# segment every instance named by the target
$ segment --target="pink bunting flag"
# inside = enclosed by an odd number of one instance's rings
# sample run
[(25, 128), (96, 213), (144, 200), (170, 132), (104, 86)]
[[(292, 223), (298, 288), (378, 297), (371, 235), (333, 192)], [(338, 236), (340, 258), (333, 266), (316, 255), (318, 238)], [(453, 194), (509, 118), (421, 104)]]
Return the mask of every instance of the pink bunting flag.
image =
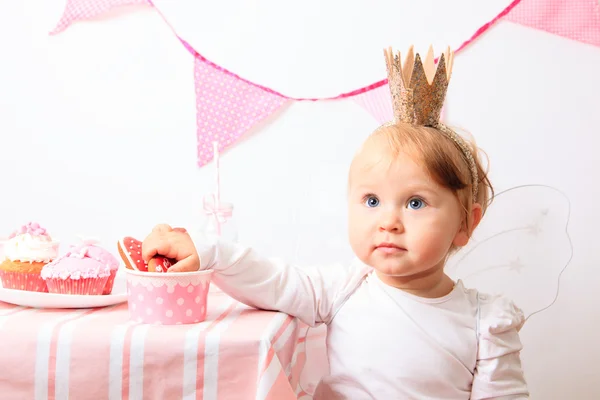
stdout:
[(62, 32), (74, 22), (93, 19), (117, 7), (135, 5), (151, 5), (150, 0), (67, 0), (64, 12), (56, 27), (49, 34), (56, 34)]
[(600, 47), (600, 3), (596, 0), (522, 0), (505, 18), (509, 21), (541, 30), (581, 42)]
[(243, 134), (275, 112), (289, 100), (282, 96), (255, 85), (195, 55), (195, 83), (197, 110), (198, 164), (201, 167), (211, 161), (214, 155), (213, 142), (217, 142), (219, 152), (235, 143)]
[(376, 88), (359, 94), (351, 98), (362, 107), (381, 124), (389, 121), (393, 119), (393, 114), (390, 91), (389, 87), (387, 83)]
[[(386, 84), (371, 90), (364, 92), (353, 97), (353, 101), (362, 107), (381, 124), (387, 123), (393, 119), (393, 112), (389, 87), (386, 82)], [(443, 123), (446, 115), (447, 105), (444, 105), (441, 111), (440, 119)]]

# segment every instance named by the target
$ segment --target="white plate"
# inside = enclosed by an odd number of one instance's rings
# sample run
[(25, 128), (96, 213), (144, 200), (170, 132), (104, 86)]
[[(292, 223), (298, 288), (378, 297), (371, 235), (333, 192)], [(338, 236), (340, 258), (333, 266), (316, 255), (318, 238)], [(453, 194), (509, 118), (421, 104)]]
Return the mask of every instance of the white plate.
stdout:
[(45, 293), (27, 291), (2, 288), (0, 283), (0, 301), (21, 306), (39, 308), (90, 308), (103, 307), (122, 303), (127, 301), (127, 293), (125, 279), (119, 272), (115, 279), (112, 294), (108, 295), (72, 295)]

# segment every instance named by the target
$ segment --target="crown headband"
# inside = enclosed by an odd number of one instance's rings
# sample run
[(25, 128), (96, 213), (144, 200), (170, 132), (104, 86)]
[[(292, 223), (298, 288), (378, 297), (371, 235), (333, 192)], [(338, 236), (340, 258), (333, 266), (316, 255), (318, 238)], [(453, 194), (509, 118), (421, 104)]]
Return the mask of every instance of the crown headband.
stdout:
[(463, 154), (468, 164), (471, 173), (473, 190), (473, 198), (476, 202), (478, 191), (478, 176), (477, 167), (471, 150), (463, 138), (452, 130), (440, 122), (441, 111), (443, 106), (452, 70), (453, 60), (453, 53), (449, 47), (440, 56), (436, 66), (433, 49), (430, 45), (424, 64), (419, 54), (415, 54), (411, 45), (403, 65), (400, 53), (393, 54), (391, 48), (384, 50), (388, 77), (388, 83), (391, 94), (394, 119), (393, 124), (404, 123), (432, 127), (440, 131), (457, 145)]

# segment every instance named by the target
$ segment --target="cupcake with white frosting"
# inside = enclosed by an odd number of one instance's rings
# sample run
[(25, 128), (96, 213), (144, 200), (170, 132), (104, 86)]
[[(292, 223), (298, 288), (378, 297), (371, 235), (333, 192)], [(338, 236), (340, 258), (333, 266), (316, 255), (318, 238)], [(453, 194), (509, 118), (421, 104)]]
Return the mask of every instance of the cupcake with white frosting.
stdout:
[(4, 244), (4, 255), (5, 259), (0, 264), (0, 278), (4, 288), (29, 291), (44, 292), (48, 291), (46, 284), (40, 275), (42, 268), (47, 264), (57, 258), (59, 243), (50, 236), (45, 229), (35, 222), (31, 222), (22, 226), (11, 234), (8, 239)]

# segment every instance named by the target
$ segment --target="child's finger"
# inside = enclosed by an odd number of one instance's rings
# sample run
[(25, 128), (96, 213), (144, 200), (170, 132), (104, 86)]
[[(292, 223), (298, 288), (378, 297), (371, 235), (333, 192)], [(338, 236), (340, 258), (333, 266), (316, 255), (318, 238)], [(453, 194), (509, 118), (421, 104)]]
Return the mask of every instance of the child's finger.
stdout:
[(192, 255), (177, 262), (169, 268), (167, 272), (187, 272), (198, 271), (200, 266), (200, 262), (196, 255)]
[(156, 234), (152, 233), (143, 241), (142, 246), (142, 255), (143, 259), (147, 262), (153, 257), (158, 254), (170, 258), (175, 258), (172, 254), (174, 249), (172, 249), (171, 241), (163, 234)]
[(153, 228), (152, 232), (163, 233), (169, 232), (173, 231), (173, 229), (170, 225), (166, 224), (158, 224)]

